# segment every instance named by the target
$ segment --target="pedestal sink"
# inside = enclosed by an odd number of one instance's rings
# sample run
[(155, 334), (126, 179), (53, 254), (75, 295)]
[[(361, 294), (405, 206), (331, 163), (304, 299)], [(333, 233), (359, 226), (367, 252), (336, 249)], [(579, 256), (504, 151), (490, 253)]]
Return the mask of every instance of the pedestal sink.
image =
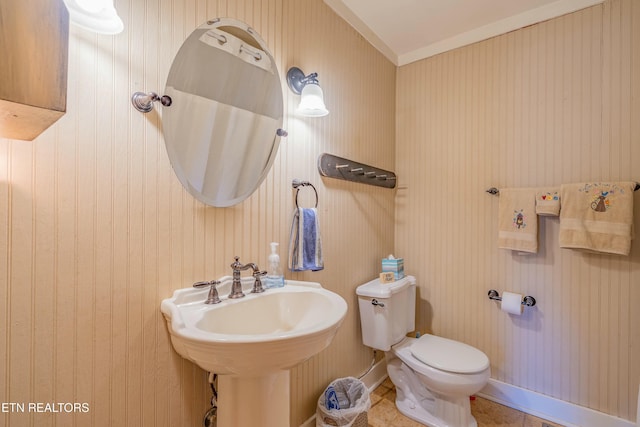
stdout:
[(243, 281), (246, 297), (238, 299), (228, 299), (231, 277), (223, 277), (218, 288), (223, 302), (213, 305), (204, 303), (208, 290), (188, 288), (175, 291), (173, 297), (162, 301), (161, 310), (165, 317), (173, 346), (179, 354), (207, 371), (218, 374), (218, 398), (217, 427), (253, 427), (258, 426), (289, 427), (289, 370), (327, 347), (333, 339), (347, 312), (347, 304), (343, 298), (314, 282), (286, 281), (284, 287), (269, 289), (260, 294), (248, 294), (253, 280)]

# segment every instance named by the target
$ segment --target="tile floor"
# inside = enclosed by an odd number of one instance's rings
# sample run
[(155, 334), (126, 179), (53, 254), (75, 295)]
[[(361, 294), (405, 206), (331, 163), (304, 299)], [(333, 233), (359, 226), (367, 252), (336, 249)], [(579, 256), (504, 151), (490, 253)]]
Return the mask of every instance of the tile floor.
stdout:
[[(563, 427), (550, 422), (479, 397), (471, 402), (472, 413), (478, 423), (478, 427), (542, 427), (544, 423), (552, 427)], [(396, 392), (392, 382), (388, 378), (370, 394), (372, 407), (368, 414), (369, 427), (421, 427), (422, 425), (403, 415), (398, 411), (395, 405)]]

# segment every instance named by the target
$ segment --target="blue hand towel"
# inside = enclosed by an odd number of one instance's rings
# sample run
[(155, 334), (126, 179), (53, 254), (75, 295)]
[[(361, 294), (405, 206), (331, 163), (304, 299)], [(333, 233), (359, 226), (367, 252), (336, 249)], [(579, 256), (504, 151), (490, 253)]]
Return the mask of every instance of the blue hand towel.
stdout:
[(314, 208), (298, 208), (294, 211), (289, 248), (289, 269), (293, 271), (301, 271), (308, 270), (317, 271), (324, 269), (324, 264), (322, 254), (321, 240), (317, 210)]

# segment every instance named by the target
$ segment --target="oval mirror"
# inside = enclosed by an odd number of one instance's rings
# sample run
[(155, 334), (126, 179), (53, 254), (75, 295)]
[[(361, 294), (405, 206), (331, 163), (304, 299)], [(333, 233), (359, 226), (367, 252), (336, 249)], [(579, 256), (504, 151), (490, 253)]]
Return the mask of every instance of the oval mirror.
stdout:
[(283, 95), (277, 67), (263, 40), (255, 31), (242, 22), (228, 18), (218, 18), (198, 27), (185, 41), (179, 50), (169, 71), (165, 93), (172, 98), (172, 106), (164, 109), (162, 119), (165, 142), (171, 164), (182, 185), (195, 197), (208, 205), (222, 207), (234, 205), (249, 197), (261, 183), (270, 169), (278, 149), (283, 118)]

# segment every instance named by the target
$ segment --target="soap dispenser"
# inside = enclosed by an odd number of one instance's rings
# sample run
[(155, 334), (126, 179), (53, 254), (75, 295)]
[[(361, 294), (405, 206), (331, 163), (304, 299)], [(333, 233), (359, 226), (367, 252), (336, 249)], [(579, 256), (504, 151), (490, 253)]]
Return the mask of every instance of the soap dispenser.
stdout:
[(277, 252), (277, 249), (279, 244), (275, 242), (270, 243), (271, 248), (271, 252), (268, 258), (268, 265), (267, 275), (265, 279), (266, 287), (269, 288), (275, 288), (284, 286), (284, 278), (281, 266), (280, 265), (280, 258)]

